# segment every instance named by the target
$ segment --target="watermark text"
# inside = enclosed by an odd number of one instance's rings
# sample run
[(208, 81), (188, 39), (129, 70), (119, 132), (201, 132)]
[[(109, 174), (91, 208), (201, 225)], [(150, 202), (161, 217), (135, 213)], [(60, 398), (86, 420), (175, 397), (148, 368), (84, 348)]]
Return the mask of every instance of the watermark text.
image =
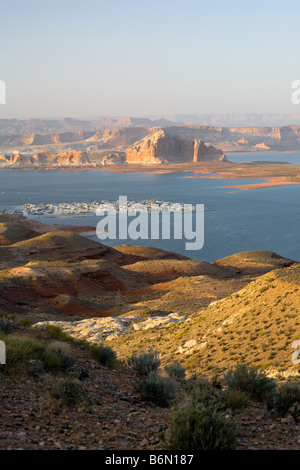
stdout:
[(163, 207), (154, 203), (149, 207), (139, 203), (128, 203), (127, 196), (120, 196), (118, 205), (111, 203), (99, 205), (96, 211), (96, 215), (102, 218), (97, 224), (96, 231), (97, 235), (100, 240), (104, 240), (109, 239), (114, 240), (118, 239), (123, 240), (131, 239), (132, 240), (154, 240), (161, 239), (165, 240), (176, 239), (186, 239), (185, 250), (200, 250), (204, 244), (204, 204), (182, 204), (176, 203), (167, 207)]
[(1, 340), (0, 343), (0, 364), (6, 364), (6, 347), (4, 341)]
[(292, 93), (291, 99), (293, 104), (297, 105), (300, 104), (300, 80), (294, 80), (292, 84), (292, 89), (296, 90)]
[(5, 105), (6, 103), (6, 83), (2, 80), (0, 80), (0, 104)]

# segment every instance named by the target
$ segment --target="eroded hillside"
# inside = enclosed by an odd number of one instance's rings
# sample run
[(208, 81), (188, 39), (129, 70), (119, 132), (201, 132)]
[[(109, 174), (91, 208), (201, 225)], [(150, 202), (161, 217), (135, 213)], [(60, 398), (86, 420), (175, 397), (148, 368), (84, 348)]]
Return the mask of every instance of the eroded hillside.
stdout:
[[(59, 322), (60, 326), (80, 337), (76, 325), (84, 321), (84, 337), (108, 340), (107, 328), (110, 324), (109, 339), (121, 358), (125, 358), (135, 349), (152, 347), (154, 342), (162, 360), (165, 364), (179, 359), (189, 371), (203, 373), (222, 372), (229, 364), (244, 361), (266, 368), (271, 374), (286, 376), (299, 373), (291, 361), (291, 343), (299, 337), (299, 309), (300, 300), (299, 279), (299, 265), (272, 252), (262, 251), (240, 253), (212, 263), (194, 260), (162, 250), (124, 245), (113, 248), (89, 240), (71, 231), (47, 232), (41, 234), (42, 225), (31, 227), (32, 222), (20, 217), (14, 223), (11, 215), (7, 221), (3, 215), (0, 230), (0, 300), (2, 312), (17, 313), (20, 318), (27, 318), (34, 323), (47, 322)], [(50, 227), (44, 226), (45, 232)]]

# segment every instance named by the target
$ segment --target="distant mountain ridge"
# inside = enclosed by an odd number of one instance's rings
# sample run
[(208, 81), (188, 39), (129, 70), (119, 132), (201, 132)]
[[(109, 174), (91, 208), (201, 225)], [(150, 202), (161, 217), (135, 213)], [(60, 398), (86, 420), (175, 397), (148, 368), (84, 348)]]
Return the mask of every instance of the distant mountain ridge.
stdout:
[(175, 126), (187, 124), (198, 124), (219, 127), (278, 127), (300, 125), (300, 114), (248, 114), (250, 113), (240, 114), (226, 113), (224, 114), (179, 114), (166, 117), (161, 116), (149, 117), (102, 117), (91, 119), (69, 118), (52, 118), (10, 119), (0, 119), (0, 135), (16, 135), (38, 133), (53, 133), (84, 131), (89, 131), (135, 127), (158, 127)]
[(293, 125), (300, 125), (300, 114), (269, 114), (247, 113), (233, 114), (235, 113), (226, 113), (224, 114), (179, 114), (174, 116), (174, 120), (177, 122), (194, 123), (192, 124), (201, 123), (205, 123), (212, 126), (223, 127), (279, 127)]
[[(280, 127), (216, 127), (208, 125), (174, 125), (170, 122), (165, 126), (154, 126), (153, 121), (151, 126), (141, 125), (109, 129), (79, 130), (66, 130), (62, 132), (35, 132), (20, 134), (0, 133), (0, 151), (10, 154), (16, 150), (30, 155), (44, 151), (49, 151), (57, 153), (69, 151), (78, 151), (87, 152), (90, 157), (99, 154), (104, 152), (100, 159), (104, 158), (106, 150), (110, 154), (122, 152), (126, 153), (134, 146), (140, 146), (143, 139), (150, 141), (154, 135), (160, 132), (171, 137), (173, 143), (177, 140), (179, 146), (175, 153), (179, 151), (181, 139), (191, 141), (200, 140), (224, 152), (281, 151), (300, 151), (300, 126), (293, 125)], [(138, 160), (132, 154), (128, 157), (130, 161)]]
[(54, 119), (30, 119), (26, 120), (16, 119), (0, 119), (0, 135), (14, 135), (38, 133), (61, 132), (69, 132), (112, 129), (145, 126), (165, 126), (174, 124), (175, 123), (164, 118), (152, 120), (148, 118), (137, 118), (126, 117), (122, 118), (103, 118), (92, 120), (83, 120), (70, 118)]

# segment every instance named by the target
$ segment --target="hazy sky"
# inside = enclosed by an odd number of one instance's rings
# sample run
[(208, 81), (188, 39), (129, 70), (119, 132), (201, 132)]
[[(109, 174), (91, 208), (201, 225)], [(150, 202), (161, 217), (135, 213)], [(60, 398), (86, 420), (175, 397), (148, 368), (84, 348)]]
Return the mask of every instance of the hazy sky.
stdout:
[(300, 113), (300, 107), (291, 103), (291, 83), (300, 77), (299, 57), (300, 53), (300, 0), (150, 0), (0, 0), (0, 79), (7, 83), (7, 105), (0, 105), (0, 118), (52, 117), (57, 116), (83, 117), (107, 115), (132, 116), (213, 113)]

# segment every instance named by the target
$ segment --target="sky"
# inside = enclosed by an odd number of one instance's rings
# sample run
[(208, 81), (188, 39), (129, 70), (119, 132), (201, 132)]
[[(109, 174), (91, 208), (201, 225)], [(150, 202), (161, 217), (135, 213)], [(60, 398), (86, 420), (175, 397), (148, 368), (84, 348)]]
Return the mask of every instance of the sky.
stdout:
[(0, 0), (0, 79), (6, 83), (6, 104), (0, 104), (0, 118), (71, 117), (122, 116), (170, 116), (177, 114), (271, 113), (300, 113), (300, 105), (292, 104), (292, 82), (300, 78), (300, 28), (300, 0), (159, 0)]

